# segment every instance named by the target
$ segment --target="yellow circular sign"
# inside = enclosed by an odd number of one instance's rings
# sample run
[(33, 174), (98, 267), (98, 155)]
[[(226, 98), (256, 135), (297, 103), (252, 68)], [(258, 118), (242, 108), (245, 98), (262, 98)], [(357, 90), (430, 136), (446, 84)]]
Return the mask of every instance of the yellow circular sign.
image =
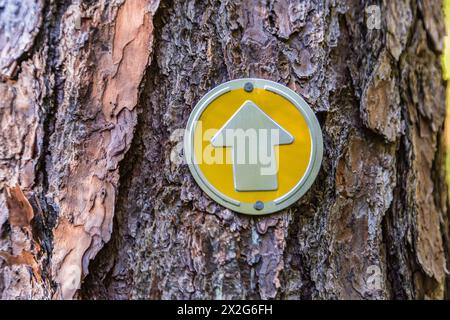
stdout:
[(309, 188), (318, 173), (322, 156), (322, 136), (319, 124), (312, 110), (301, 97), (285, 86), (264, 79), (238, 79), (223, 84), (208, 92), (195, 107), (188, 122), (187, 133), (185, 137), (185, 155), (191, 171), (195, 179), (205, 192), (218, 202), (235, 211), (248, 214), (265, 214), (281, 210), (299, 199)]

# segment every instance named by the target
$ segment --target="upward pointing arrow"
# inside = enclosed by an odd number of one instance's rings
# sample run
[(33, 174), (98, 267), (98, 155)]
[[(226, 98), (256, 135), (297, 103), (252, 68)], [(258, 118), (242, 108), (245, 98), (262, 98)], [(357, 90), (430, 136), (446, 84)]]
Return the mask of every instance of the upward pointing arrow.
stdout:
[(232, 147), (233, 172), (234, 176), (234, 186), (236, 191), (269, 191), (278, 189), (277, 169), (274, 145), (291, 144), (294, 140), (293, 136), (278, 124), (258, 107), (254, 102), (247, 100), (225, 124), (216, 134), (211, 140), (211, 144), (215, 147)]

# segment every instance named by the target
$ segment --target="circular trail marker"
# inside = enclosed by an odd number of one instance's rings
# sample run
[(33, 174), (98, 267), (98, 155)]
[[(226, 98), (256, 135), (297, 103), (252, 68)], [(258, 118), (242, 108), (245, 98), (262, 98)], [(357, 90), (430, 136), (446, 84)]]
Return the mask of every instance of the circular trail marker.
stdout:
[(231, 210), (246, 214), (259, 215), (272, 213), (283, 209), (294, 203), (310, 188), (318, 173), (321, 165), (323, 150), (322, 132), (315, 114), (306, 102), (297, 94), (286, 86), (267, 80), (250, 78), (233, 80), (222, 84), (209, 91), (197, 104), (193, 110), (188, 121), (184, 142), (185, 157), (194, 178), (198, 184), (212, 199)]

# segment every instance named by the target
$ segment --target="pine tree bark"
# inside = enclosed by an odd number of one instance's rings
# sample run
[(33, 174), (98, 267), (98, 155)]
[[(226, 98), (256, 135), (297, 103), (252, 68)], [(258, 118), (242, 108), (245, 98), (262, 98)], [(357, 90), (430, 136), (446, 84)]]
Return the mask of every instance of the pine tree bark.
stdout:
[[(449, 217), (444, 161), (445, 84), (441, 75), (440, 59), (444, 29), (440, 1), (408, 0), (388, 1), (338, 0), (334, 1), (254, 0), (193, 1), (125, 0), (98, 1), (8, 0), (0, 2), (0, 296), (4, 299), (137, 299), (400, 299), (447, 298), (449, 294)], [(325, 153), (321, 171), (311, 190), (296, 204), (283, 212), (262, 217), (248, 217), (225, 209), (208, 198), (195, 183), (186, 165), (178, 161), (182, 136), (178, 134), (185, 126), (191, 110), (204, 93), (226, 80), (244, 77), (260, 77), (283, 83), (303, 96), (316, 112), (324, 132)], [(368, 25), (373, 14), (368, 5), (380, 8), (380, 29)]]

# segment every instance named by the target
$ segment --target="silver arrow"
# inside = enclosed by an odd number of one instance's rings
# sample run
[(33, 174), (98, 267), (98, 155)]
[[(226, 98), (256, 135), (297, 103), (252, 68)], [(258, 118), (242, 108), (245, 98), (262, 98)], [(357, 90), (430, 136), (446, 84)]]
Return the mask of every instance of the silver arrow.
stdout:
[(211, 144), (215, 147), (232, 147), (233, 172), (234, 176), (234, 186), (236, 191), (269, 191), (278, 189), (278, 183), (277, 174), (278, 168), (276, 162), (275, 145), (289, 144), (294, 141), (294, 137), (259, 108), (254, 102), (247, 100), (211, 139)]

